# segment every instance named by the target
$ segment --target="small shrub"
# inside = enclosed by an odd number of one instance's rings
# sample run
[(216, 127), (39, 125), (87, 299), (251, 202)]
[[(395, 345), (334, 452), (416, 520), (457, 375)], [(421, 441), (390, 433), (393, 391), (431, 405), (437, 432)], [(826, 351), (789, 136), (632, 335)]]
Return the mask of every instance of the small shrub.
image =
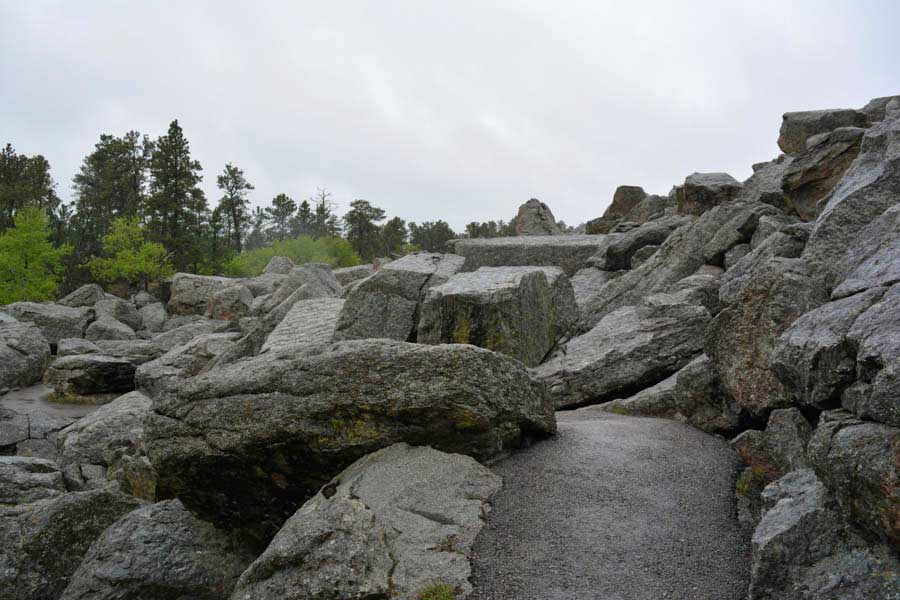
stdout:
[(424, 589), (417, 594), (417, 600), (455, 600), (456, 597), (454, 587), (453, 589), (450, 585), (443, 583), (432, 585)]
[(319, 262), (328, 264), (335, 268), (354, 266), (361, 262), (357, 254), (346, 240), (339, 238), (322, 238), (314, 239), (309, 236), (300, 236), (296, 239), (277, 241), (269, 246), (243, 252), (231, 258), (224, 264), (223, 271), (225, 275), (236, 277), (253, 277), (261, 274), (271, 258), (278, 256), (288, 257), (295, 263)]

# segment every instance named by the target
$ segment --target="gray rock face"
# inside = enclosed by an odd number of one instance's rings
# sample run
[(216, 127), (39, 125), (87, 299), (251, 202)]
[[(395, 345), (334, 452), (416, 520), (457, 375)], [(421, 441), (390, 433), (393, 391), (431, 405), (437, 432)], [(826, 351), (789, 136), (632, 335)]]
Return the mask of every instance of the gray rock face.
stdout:
[(771, 409), (786, 406), (787, 399), (781, 384), (770, 368), (772, 351), (779, 337), (797, 318), (827, 301), (827, 294), (814, 279), (808, 266), (800, 259), (773, 258), (751, 275), (749, 280), (730, 306), (724, 309), (715, 317), (708, 330), (705, 349), (712, 362), (724, 388), (742, 410), (752, 415), (764, 415)]
[(529, 366), (537, 366), (576, 319), (577, 309), (571, 285), (561, 269), (554, 267), (483, 267), (474, 272), (455, 274), (445, 283), (430, 289), (422, 305), (418, 331), (418, 343), (434, 344), (451, 343), (471, 344), (511, 356)]
[(798, 258), (802, 253), (809, 234), (808, 228), (797, 226), (789, 226), (780, 231), (774, 233), (761, 242), (746, 255), (741, 258), (724, 273), (722, 277), (719, 296), (722, 303), (728, 305), (732, 304), (740, 293), (758, 270), (766, 268), (772, 258)]
[(881, 97), (870, 100), (860, 111), (865, 113), (871, 123), (884, 120), (886, 116), (888, 105), (892, 102), (900, 102), (900, 96), (888, 96), (884, 97)]
[(843, 176), (858, 154), (865, 129), (857, 127), (844, 127), (810, 138), (808, 147), (796, 156), (783, 175), (782, 188), (792, 208), (803, 221), (814, 221), (818, 215), (818, 205), (834, 188)]
[(743, 186), (737, 200), (748, 202), (761, 202), (772, 206), (786, 213), (793, 213), (787, 199), (782, 190), (782, 182), (785, 171), (790, 167), (793, 157), (781, 155), (771, 162), (753, 164), (753, 174), (743, 182)]
[(702, 354), (683, 367), (675, 376), (674, 405), (679, 414), (691, 425), (709, 433), (729, 433), (736, 429), (740, 421), (740, 410), (728, 392), (723, 387), (708, 355)]
[(240, 336), (239, 332), (232, 333), (202, 334), (179, 346), (173, 348), (161, 356), (138, 367), (134, 375), (134, 380), (137, 388), (150, 395), (155, 395), (182, 384), (184, 379), (196, 375), (202, 371), (210, 361), (226, 352), (233, 347)]
[(139, 501), (133, 497), (107, 490), (94, 490), (86, 492), (68, 493), (51, 499), (10, 507), (0, 507), (0, 537), (4, 542), (0, 547), (0, 600), (41, 600), (59, 597), (90, 546), (103, 531), (120, 517), (139, 506)]
[(267, 338), (260, 351), (265, 352), (271, 350), (279, 351), (303, 344), (319, 344), (332, 342), (339, 315), (346, 301), (338, 298), (319, 298), (298, 301), (281, 321)]
[(621, 274), (602, 270), (595, 267), (587, 267), (576, 272), (570, 280), (577, 306), (580, 312), (590, 303), (591, 298), (599, 292), (605, 284)]
[(861, 421), (842, 411), (824, 412), (808, 447), (809, 457), (818, 475), (828, 486), (851, 519), (874, 535), (895, 546), (900, 542), (900, 465), (897, 458), (900, 454), (900, 428)]
[(800, 411), (795, 408), (773, 410), (770, 414), (765, 432), (766, 438), (766, 444), (773, 461), (783, 473), (798, 469), (810, 467), (807, 455), (807, 445), (812, 435), (812, 428)]
[(604, 238), (596, 235), (563, 235), (553, 236), (506, 237), (483, 239), (466, 239), (452, 240), (450, 244), (454, 253), (463, 257), (466, 261), (462, 266), (461, 271), (474, 271), (483, 266), (558, 266), (569, 276), (588, 265), (586, 261), (601, 248)]
[(68, 338), (58, 341), (56, 356), (59, 357), (82, 354), (98, 354), (102, 353), (101, 349), (93, 342), (80, 338)]
[(136, 366), (148, 362), (161, 355), (162, 353), (158, 346), (151, 340), (136, 339), (134, 340), (99, 340), (93, 343), (99, 350), (101, 354), (127, 360)]
[(328, 297), (339, 297), (341, 293), (341, 286), (337, 281), (328, 265), (320, 263), (308, 263), (296, 267), (290, 272), (265, 301), (253, 304), (252, 314), (256, 316), (263, 316), (290, 300), (287, 310), (298, 300)]
[(557, 407), (565, 407), (597, 403), (621, 397), (659, 382), (685, 365), (702, 349), (704, 331), (711, 317), (704, 308), (684, 303), (664, 294), (647, 298), (646, 304), (635, 307), (625, 307), (608, 315), (586, 334), (573, 338), (556, 352), (549, 360), (535, 369), (535, 373), (547, 383)]
[(144, 328), (151, 333), (157, 333), (162, 331), (168, 316), (164, 305), (159, 302), (154, 302), (141, 307), (138, 311)]
[(59, 401), (81, 403), (103, 403), (118, 395), (134, 389), (135, 365), (125, 359), (95, 354), (84, 354), (57, 358), (45, 372), (44, 382), (54, 388), (54, 397)]
[(98, 320), (107, 319), (112, 319), (123, 323), (133, 330), (136, 331), (142, 328), (142, 321), (139, 313), (134, 304), (128, 301), (113, 297), (99, 300), (94, 305), (95, 316)]
[(603, 410), (617, 414), (622, 414), (639, 416), (672, 417), (676, 415), (677, 411), (675, 404), (675, 392), (677, 373), (656, 384), (642, 390), (636, 394), (627, 398), (614, 400), (602, 405)]
[(841, 393), (856, 377), (856, 346), (846, 337), (858, 317), (884, 296), (885, 288), (876, 288), (863, 293), (828, 303), (805, 314), (795, 321), (779, 338), (773, 352), (770, 363), (774, 373), (782, 383), (787, 400), (791, 403), (825, 409), (839, 399)]
[(624, 185), (617, 188), (615, 192), (611, 203), (600, 218), (588, 222), (586, 226), (586, 234), (605, 234), (611, 232), (617, 223), (624, 219), (642, 223), (648, 221), (649, 215), (645, 213), (662, 211), (651, 211), (650, 206), (643, 206), (641, 210), (637, 207), (649, 197), (641, 187)]
[(76, 308), (79, 307), (93, 307), (96, 302), (107, 299), (107, 295), (104, 291), (102, 287), (96, 284), (87, 284), (80, 287), (56, 302), (59, 305)]
[(141, 290), (134, 295), (131, 300), (135, 307), (138, 311), (148, 305), (153, 304), (158, 302), (157, 298), (156, 298), (147, 291)]
[(0, 454), (40, 458), (56, 461), (58, 457), (56, 447), (56, 438), (58, 431), (75, 421), (76, 417), (45, 410), (33, 405), (27, 408), (19, 408), (15, 411), (7, 408), (0, 407)]
[(269, 260), (264, 270), (264, 274), (281, 274), (286, 275), (290, 273), (295, 266), (293, 262), (290, 258), (282, 256), (275, 256)]
[(373, 264), (364, 264), (351, 267), (346, 267), (333, 270), (333, 273), (336, 279), (342, 286), (346, 286), (354, 282), (367, 277), (375, 273), (375, 268)]
[(59, 432), (60, 464), (71, 487), (79, 488), (103, 486), (107, 480), (117, 481), (122, 492), (150, 501), (155, 499), (156, 476), (144, 453), (144, 420), (151, 410), (151, 400), (140, 392), (131, 392), (116, 399)]
[(469, 457), (444, 453), (428, 448), (397, 444), (357, 460), (289, 519), (264, 553), (242, 575), (232, 600), (281, 597), (286, 600), (308, 598), (334, 599), (388, 597), (415, 600), (428, 588), (440, 582), (464, 595), (471, 592), (469, 557), (474, 539), (482, 527), (486, 501), (501, 487), (501, 479)]
[(388, 264), (372, 276), (364, 280), (348, 295), (335, 328), (335, 340), (384, 338), (406, 341), (415, 341), (420, 305), (428, 289), (444, 283), (462, 267), (463, 257), (451, 254), (414, 253)]
[(133, 340), (137, 338), (135, 331), (127, 325), (114, 319), (107, 317), (103, 317), (91, 323), (87, 328), (84, 337), (90, 341), (107, 340)]
[(243, 285), (236, 285), (224, 289), (214, 293), (207, 302), (207, 313), (209, 317), (215, 320), (223, 320), (228, 321), (237, 320), (250, 314), (250, 309), (253, 302), (253, 295), (247, 287)]
[(50, 361), (50, 347), (38, 328), (30, 323), (22, 323), (15, 321), (1, 321), (0, 326), (0, 390), (24, 387), (40, 381), (44, 371)]
[(682, 215), (700, 215), (716, 206), (733, 201), (740, 193), (743, 185), (727, 173), (693, 173), (686, 178), (684, 184), (678, 188), (676, 193), (677, 203), (677, 212)]
[(19, 321), (34, 323), (40, 330), (46, 341), (53, 346), (61, 339), (68, 338), (83, 337), (88, 324), (93, 318), (93, 310), (86, 308), (75, 308), (52, 304), (43, 304), (32, 302), (20, 302), (1, 307), (4, 311)]
[(865, 133), (859, 155), (829, 197), (827, 203), (821, 211), (802, 257), (818, 272), (829, 290), (837, 286), (857, 265), (847, 265), (847, 250), (856, 244), (865, 228), (889, 208), (896, 205), (900, 196), (900, 114), (876, 124)]
[(0, 505), (17, 505), (60, 496), (66, 492), (62, 474), (54, 462), (39, 458), (11, 456), (0, 456)]
[(184, 315), (196, 314), (201, 315), (207, 311), (209, 301), (215, 293), (239, 283), (239, 280), (223, 277), (197, 275), (185, 273), (178, 273), (172, 278), (171, 293), (167, 306), (168, 311), (173, 314)]
[(153, 344), (163, 353), (185, 344), (199, 336), (215, 332), (222, 323), (205, 319), (201, 319), (154, 336), (152, 339)]
[(285, 354), (270, 352), (210, 371), (153, 400), (155, 412), (147, 425), (148, 453), (160, 476), (159, 497), (177, 497), (202, 518), (240, 529), (265, 543), (302, 500), (309, 498), (328, 480), (360, 456), (402, 440), (486, 459), (517, 445), (526, 437), (555, 432), (554, 408), (543, 386), (517, 361), (489, 351), (465, 345), (428, 346), (385, 340), (361, 340), (322, 346), (301, 346)]
[(145, 600), (153, 598), (180, 598), (196, 600), (227, 600), (240, 574), (250, 560), (243, 550), (235, 546), (228, 536), (208, 524), (194, 518), (177, 499), (136, 509), (112, 524), (92, 545), (62, 595), (60, 600)]
[(888, 209), (861, 232), (859, 238), (854, 241), (848, 250), (846, 262), (849, 274), (839, 286), (832, 293), (832, 298), (841, 298), (876, 286), (891, 285), (900, 282), (900, 204)]
[(658, 218), (624, 234), (612, 235), (607, 238), (608, 242), (599, 252), (590, 259), (589, 264), (600, 269), (608, 271), (624, 270), (632, 268), (632, 259), (639, 250), (648, 246), (660, 246), (676, 228), (691, 222), (689, 218), (674, 216)]
[(788, 154), (798, 154), (806, 150), (807, 139), (815, 135), (829, 132), (841, 127), (865, 127), (869, 125), (867, 116), (863, 112), (851, 109), (830, 109), (813, 111), (791, 112), (784, 114), (778, 144), (782, 151)]
[(516, 234), (520, 236), (529, 236), (558, 235), (562, 233), (549, 207), (544, 203), (536, 199), (530, 199), (519, 207), (517, 215), (514, 219)]

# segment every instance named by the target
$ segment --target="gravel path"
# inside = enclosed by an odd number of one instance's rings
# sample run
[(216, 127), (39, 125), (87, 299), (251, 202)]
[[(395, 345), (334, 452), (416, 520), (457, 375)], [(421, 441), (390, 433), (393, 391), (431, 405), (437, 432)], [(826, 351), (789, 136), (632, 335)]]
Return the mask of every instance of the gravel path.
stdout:
[(475, 545), (471, 599), (554, 600), (558, 599), (647, 600), (741, 600), (746, 597), (749, 562), (749, 539), (736, 522), (733, 491), (736, 461), (725, 441), (668, 420), (616, 416), (591, 408), (558, 413), (559, 435), (501, 461), (491, 468), (504, 479), (504, 489), (495, 497), (493, 510)]

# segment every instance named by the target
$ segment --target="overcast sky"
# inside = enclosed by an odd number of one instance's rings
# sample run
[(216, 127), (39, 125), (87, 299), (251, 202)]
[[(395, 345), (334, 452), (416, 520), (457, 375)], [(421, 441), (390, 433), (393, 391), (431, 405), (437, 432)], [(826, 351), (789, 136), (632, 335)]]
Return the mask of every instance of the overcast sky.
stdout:
[(617, 184), (641, 185), (651, 193), (665, 193), (692, 171), (727, 171), (740, 180), (750, 175), (750, 164), (774, 158), (781, 115), (785, 111), (863, 105), (869, 98), (900, 93), (900, 2), (889, 0), (740, 2), (469, 0), (234, 2), (151, 2), (0, 0), (0, 143), (11, 142), (20, 153), (46, 155), (63, 198), (71, 198), (71, 179), (101, 133), (121, 134), (132, 128), (157, 138), (177, 117), (204, 169), (203, 186), (212, 205), (219, 197), (214, 178), (229, 160), (243, 169), (255, 188), (253, 204), (266, 204), (280, 191), (300, 200), (327, 186), (342, 213), (353, 198), (364, 198), (393, 215), (416, 221), (444, 219), (457, 229), (470, 220), (509, 219), (521, 202), (535, 196), (548, 203), (557, 217), (573, 225), (602, 214)]

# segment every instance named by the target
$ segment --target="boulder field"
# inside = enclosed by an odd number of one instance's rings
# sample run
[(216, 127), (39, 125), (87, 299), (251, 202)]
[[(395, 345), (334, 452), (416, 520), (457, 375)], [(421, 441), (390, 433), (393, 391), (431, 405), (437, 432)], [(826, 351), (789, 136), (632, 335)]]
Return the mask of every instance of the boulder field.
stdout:
[[(0, 307), (0, 394), (0, 435), (0, 600), (299, 599), (581, 598), (755, 600), (897, 600), (900, 587), (900, 96), (875, 99), (863, 108), (785, 113), (778, 140), (783, 155), (757, 165), (743, 183), (724, 173), (693, 172), (662, 196), (631, 185), (619, 187), (605, 213), (574, 233), (564, 234), (546, 203), (531, 199), (518, 210), (514, 237), (455, 240), (448, 254), (416, 252), (389, 262), (339, 269), (274, 257), (261, 276), (237, 279), (176, 273), (159, 299), (143, 291), (124, 299), (89, 284), (52, 303), (21, 302)], [(45, 411), (24, 388), (44, 382), (59, 409)]]

